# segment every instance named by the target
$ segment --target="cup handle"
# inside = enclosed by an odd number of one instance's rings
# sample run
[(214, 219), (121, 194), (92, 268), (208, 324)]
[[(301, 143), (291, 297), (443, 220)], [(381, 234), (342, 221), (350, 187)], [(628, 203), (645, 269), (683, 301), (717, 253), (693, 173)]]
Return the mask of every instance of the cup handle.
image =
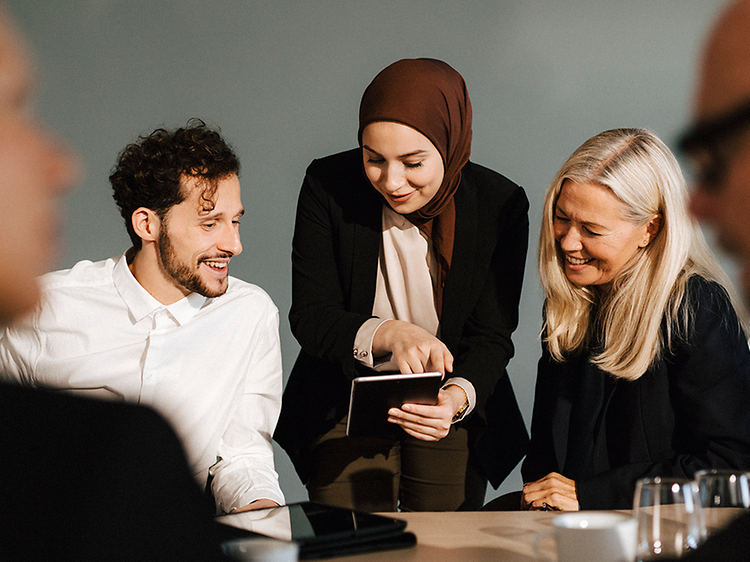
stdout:
[(547, 562), (558, 562), (554, 559), (549, 557), (542, 549), (540, 544), (542, 540), (551, 535), (554, 539), (554, 530), (548, 529), (549, 530), (540, 531), (536, 533), (533, 539), (532, 544), (533, 549), (537, 558), (541, 558)]

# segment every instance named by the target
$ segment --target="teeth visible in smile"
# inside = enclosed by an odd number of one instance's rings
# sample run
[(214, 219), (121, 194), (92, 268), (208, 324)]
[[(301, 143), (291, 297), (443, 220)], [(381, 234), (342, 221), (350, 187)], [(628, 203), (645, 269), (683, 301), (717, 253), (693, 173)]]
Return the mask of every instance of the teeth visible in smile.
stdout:
[(209, 266), (215, 268), (222, 269), (228, 266), (228, 262), (221, 262), (205, 261), (204, 263)]
[(573, 265), (583, 265), (592, 260), (589, 259), (579, 259), (568, 256), (566, 256), (567, 261)]

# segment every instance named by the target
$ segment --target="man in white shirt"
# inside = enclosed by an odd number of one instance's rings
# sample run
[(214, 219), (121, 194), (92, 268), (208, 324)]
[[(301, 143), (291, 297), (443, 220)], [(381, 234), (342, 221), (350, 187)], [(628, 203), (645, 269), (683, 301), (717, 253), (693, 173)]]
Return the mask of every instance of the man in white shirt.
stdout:
[[(228, 560), (221, 552), (220, 542), (227, 535), (213, 519), (214, 510), (191, 474), (182, 446), (170, 425), (152, 409), (142, 406), (83, 398), (66, 393), (29, 388), (6, 383), (0, 380), (0, 560), (50, 560), (70, 562), (130, 561), (149, 562), (215, 562)], [(32, 311), (40, 299), (39, 277), (58, 254), (59, 199), (75, 182), (77, 165), (69, 150), (39, 123), (31, 110), (34, 76), (26, 49), (4, 8), (0, 7), (0, 196), (6, 216), (0, 223), (0, 327)]]
[(80, 394), (150, 405), (166, 417), (180, 436), (197, 480), (209, 485), (218, 509), (229, 513), (284, 503), (274, 466), (271, 438), (279, 414), (282, 378), (277, 309), (265, 291), (228, 275), (229, 260), (242, 252), (238, 222), (243, 213), (236, 155), (217, 132), (196, 120), (175, 131), (160, 129), (130, 145), (121, 154), (109, 181), (134, 246), (121, 256), (95, 263), (83, 260), (70, 269), (44, 276), (42, 304), (34, 314), (8, 327), (0, 342), (0, 378), (31, 386), (64, 389)]

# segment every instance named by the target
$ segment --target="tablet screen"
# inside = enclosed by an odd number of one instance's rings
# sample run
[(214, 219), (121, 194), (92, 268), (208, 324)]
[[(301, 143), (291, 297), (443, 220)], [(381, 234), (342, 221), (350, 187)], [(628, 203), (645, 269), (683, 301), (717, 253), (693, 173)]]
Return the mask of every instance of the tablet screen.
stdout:
[(310, 502), (301, 502), (278, 507), (223, 516), (216, 518), (220, 523), (283, 540), (292, 540), (302, 544), (312, 542), (333, 540), (399, 530), (404, 528), (406, 524), (404, 521), (367, 513)]
[(347, 435), (354, 437), (392, 437), (400, 435), (402, 430), (398, 425), (388, 422), (388, 410), (393, 407), (400, 408), (404, 403), (427, 404), (433, 405), (437, 403), (438, 392), (442, 383), (442, 374), (437, 372), (414, 374), (394, 374), (359, 377), (352, 380), (349, 412), (347, 422)]

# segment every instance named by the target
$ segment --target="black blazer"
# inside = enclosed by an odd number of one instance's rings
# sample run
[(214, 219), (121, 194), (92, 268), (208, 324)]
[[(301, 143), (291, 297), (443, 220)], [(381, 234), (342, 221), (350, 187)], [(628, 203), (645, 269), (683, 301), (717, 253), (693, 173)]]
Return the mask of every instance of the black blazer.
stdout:
[[(372, 316), (381, 234), (382, 196), (373, 188), (363, 173), (361, 151), (356, 149), (314, 161), (309, 167), (299, 197), (293, 245), (293, 301), (289, 317), (293, 332), (302, 348), (285, 389), (280, 419), (274, 437), (288, 453), (304, 483), (306, 479), (307, 454), (313, 441), (328, 431), (347, 414), (351, 380), (363, 372), (353, 356), (355, 335), (362, 324)], [(497, 486), (523, 457), (528, 438), (505, 368), (514, 351), (510, 336), (518, 323), (518, 309), (528, 238), (528, 202), (522, 189), (497, 173), (470, 162), (462, 169), (462, 180), (455, 196), (456, 216), (453, 261), (444, 287), (440, 337), (454, 356), (454, 375), (469, 379), (477, 391), (477, 406), (465, 422), (471, 434), (472, 451), (480, 458), (492, 483)]]
[[(750, 355), (747, 342), (724, 288), (695, 275), (688, 283), (691, 322), (690, 336), (636, 381), (611, 378), (590, 363), (588, 354), (557, 364), (545, 350), (539, 364), (529, 452), (521, 470), (525, 481), (534, 481), (554, 471), (576, 480), (579, 504), (582, 509), (608, 509), (631, 508), (636, 482), (640, 477), (663, 476), (692, 478), (695, 471), (704, 468), (750, 469)], [(585, 440), (585, 435), (590, 435), (587, 451)]]

